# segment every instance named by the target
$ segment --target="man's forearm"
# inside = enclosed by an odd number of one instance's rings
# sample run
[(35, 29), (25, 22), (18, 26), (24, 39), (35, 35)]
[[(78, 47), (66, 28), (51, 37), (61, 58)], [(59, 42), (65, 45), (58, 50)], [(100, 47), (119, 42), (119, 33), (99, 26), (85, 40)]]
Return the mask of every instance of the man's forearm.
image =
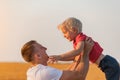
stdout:
[(80, 75), (83, 75), (81, 77), (84, 79), (86, 77), (89, 67), (89, 56), (85, 55), (87, 56), (81, 56), (81, 58), (80, 62), (77, 66), (75, 70), (80, 72)]

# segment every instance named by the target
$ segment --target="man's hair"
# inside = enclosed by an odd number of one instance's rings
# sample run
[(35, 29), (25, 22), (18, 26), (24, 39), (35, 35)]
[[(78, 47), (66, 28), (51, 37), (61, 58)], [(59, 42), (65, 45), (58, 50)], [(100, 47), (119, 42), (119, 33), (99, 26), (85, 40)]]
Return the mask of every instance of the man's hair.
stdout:
[(81, 32), (82, 30), (82, 24), (80, 20), (76, 18), (72, 17), (71, 17), (67, 19), (62, 23), (63, 24), (58, 25), (58, 29), (61, 29), (65, 27), (66, 28), (70, 30), (73, 30), (71, 29), (75, 27), (76, 29), (77, 27), (78, 32)]
[(22, 48), (21, 47), (21, 51), (22, 57), (23, 57), (25, 61), (30, 62), (32, 61), (32, 55), (35, 49), (34, 46), (35, 43), (38, 43), (34, 40), (32, 40), (24, 44)]

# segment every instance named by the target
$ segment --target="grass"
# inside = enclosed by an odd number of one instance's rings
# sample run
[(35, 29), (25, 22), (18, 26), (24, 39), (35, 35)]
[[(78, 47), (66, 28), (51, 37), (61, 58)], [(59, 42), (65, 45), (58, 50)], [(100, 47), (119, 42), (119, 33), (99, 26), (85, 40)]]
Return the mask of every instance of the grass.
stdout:
[[(16, 62), (12, 63), (0, 63), (0, 80), (26, 80), (26, 72), (30, 65), (26, 63), (19, 63)], [(90, 66), (86, 80), (105, 80), (104, 72), (103, 74), (101, 71), (96, 67), (98, 66), (93, 65), (92, 63)], [(56, 64), (52, 65), (54, 64), (49, 64), (49, 66), (53, 66), (54, 67), (62, 70), (66, 69), (66, 67), (70, 64)]]

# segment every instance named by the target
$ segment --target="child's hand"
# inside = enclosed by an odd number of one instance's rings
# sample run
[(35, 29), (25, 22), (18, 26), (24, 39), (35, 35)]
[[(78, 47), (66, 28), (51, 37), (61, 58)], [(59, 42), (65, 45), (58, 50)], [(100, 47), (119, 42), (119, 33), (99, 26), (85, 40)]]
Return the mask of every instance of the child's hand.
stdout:
[(57, 62), (58, 61), (53, 58), (54, 57), (49, 57), (48, 63), (52, 63), (52, 64)]
[(60, 61), (60, 56), (56, 55), (51, 55), (53, 56), (49, 56), (49, 59), (48, 63), (54, 63), (58, 61), (59, 59)]

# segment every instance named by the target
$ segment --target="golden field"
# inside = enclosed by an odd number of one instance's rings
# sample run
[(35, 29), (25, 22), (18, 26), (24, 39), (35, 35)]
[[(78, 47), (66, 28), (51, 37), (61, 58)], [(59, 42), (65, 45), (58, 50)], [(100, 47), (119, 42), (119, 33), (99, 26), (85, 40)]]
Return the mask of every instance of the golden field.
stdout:
[[(16, 62), (12, 63), (0, 63), (0, 80), (26, 80), (26, 71), (30, 65), (26, 63), (19, 63)], [(102, 71), (98, 69), (100, 68), (96, 68), (98, 67), (92, 64), (90, 64), (89, 70), (87, 75), (86, 80), (105, 80), (105, 78), (104, 73), (100, 72)], [(53, 64), (51, 65), (50, 63), (49, 65), (62, 70), (66, 69), (66, 67), (70, 64)]]

